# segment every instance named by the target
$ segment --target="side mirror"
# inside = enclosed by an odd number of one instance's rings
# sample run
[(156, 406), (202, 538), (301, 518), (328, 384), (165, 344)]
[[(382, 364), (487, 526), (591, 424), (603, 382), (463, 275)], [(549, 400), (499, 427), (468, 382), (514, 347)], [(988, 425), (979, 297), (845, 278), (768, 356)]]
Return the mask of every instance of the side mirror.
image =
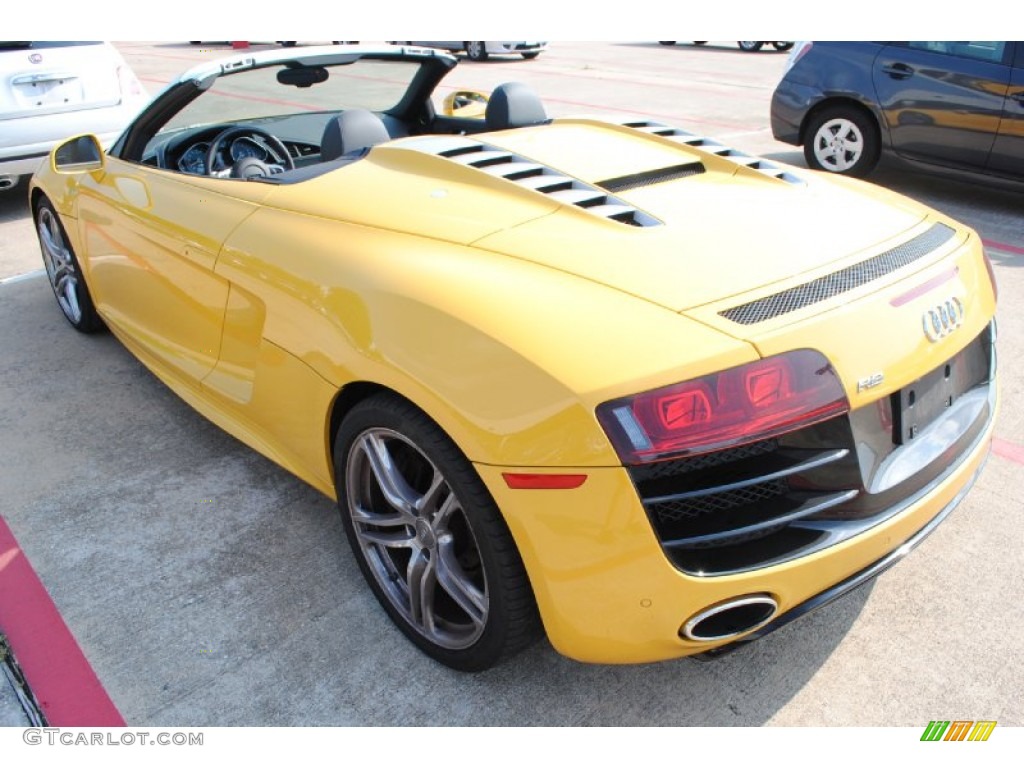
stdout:
[(471, 91), (455, 91), (444, 98), (443, 107), (444, 115), (449, 117), (470, 118), (484, 118), (488, 101), (488, 96), (482, 93)]
[(104, 169), (104, 154), (98, 138), (90, 133), (69, 139), (57, 146), (51, 154), (51, 163), (56, 172), (66, 174), (89, 172)]

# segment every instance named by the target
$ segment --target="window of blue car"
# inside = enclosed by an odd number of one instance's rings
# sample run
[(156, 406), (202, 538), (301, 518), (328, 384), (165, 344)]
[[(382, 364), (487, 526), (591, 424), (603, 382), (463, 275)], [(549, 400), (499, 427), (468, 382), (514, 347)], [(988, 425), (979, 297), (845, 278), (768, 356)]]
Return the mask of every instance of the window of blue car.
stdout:
[(914, 41), (906, 43), (908, 47), (912, 49), (944, 54), (996, 63), (1003, 63), (1006, 50), (1007, 42), (985, 41)]

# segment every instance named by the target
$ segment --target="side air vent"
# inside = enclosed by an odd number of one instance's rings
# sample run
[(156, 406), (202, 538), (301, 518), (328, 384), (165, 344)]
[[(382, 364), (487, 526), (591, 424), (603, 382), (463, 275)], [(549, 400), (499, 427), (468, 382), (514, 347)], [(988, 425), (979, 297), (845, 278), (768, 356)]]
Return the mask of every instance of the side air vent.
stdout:
[(482, 171), (543, 194), (561, 203), (584, 209), (595, 215), (632, 226), (642, 227), (657, 226), (661, 224), (659, 220), (609, 193), (609, 191), (560, 173), (544, 165), (503, 149), (463, 137), (424, 137), (423, 139), (406, 143), (406, 145)]
[(654, 121), (637, 120), (621, 123), (624, 127), (659, 136), (723, 157), (772, 177), (794, 184), (804, 183), (802, 179), (788, 170), (770, 161), (743, 152), (730, 147), (716, 140), (704, 137)]
[(944, 224), (936, 223), (931, 228), (907, 242), (876, 256), (833, 273), (781, 292), (719, 312), (721, 316), (739, 324), (751, 325), (783, 315), (847, 292), (893, 272), (921, 258), (934, 251), (954, 236), (955, 231)]
[(706, 170), (703, 164), (699, 162), (695, 162), (623, 176), (603, 181), (597, 183), (598, 186), (610, 192), (620, 192), (649, 186), (701, 174)]

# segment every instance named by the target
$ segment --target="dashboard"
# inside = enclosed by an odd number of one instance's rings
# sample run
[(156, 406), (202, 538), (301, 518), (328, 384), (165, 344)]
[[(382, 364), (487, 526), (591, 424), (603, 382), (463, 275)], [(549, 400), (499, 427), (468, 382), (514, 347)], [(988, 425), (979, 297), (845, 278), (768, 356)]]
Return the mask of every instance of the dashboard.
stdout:
[[(155, 151), (147, 153), (144, 163), (161, 168), (196, 175), (222, 174), (233, 167), (237, 161), (250, 158), (272, 165), (299, 166), (316, 160), (319, 156), (319, 146), (308, 142), (276, 137), (263, 129), (255, 126), (248, 130), (245, 124), (210, 126), (178, 133), (156, 146)], [(233, 134), (219, 144), (212, 159), (212, 167), (208, 167), (211, 145), (226, 128), (235, 128)], [(281, 156), (281, 148), (268, 138), (277, 139), (288, 154), (287, 158)]]
[[(320, 144), (326, 123), (338, 112), (301, 113), (300, 114), (197, 126), (159, 133), (147, 143), (142, 162), (150, 166), (191, 175), (225, 177), (234, 176), (242, 161), (264, 165), (274, 177), (291, 168), (299, 169), (320, 162)], [(408, 136), (410, 131), (404, 122), (390, 115), (379, 114), (390, 136), (396, 138)], [(215, 146), (211, 158), (211, 147)]]

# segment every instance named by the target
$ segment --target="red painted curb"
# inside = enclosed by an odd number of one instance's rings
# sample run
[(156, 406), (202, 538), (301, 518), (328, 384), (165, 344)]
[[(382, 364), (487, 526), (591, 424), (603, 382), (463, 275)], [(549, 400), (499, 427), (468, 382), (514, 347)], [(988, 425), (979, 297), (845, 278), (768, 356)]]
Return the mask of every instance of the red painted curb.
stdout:
[(985, 239), (982, 240), (984, 247), (1020, 255), (1024, 255), (1024, 247), (1007, 244)]
[(49, 725), (61, 727), (124, 727), (126, 723), (109, 697), (3, 518), (0, 516), (0, 628), (6, 636), (25, 678)]
[(992, 445), (992, 452), (996, 455), (1020, 464), (1024, 464), (1024, 447), (1015, 443), (998, 438), (993, 438)]

